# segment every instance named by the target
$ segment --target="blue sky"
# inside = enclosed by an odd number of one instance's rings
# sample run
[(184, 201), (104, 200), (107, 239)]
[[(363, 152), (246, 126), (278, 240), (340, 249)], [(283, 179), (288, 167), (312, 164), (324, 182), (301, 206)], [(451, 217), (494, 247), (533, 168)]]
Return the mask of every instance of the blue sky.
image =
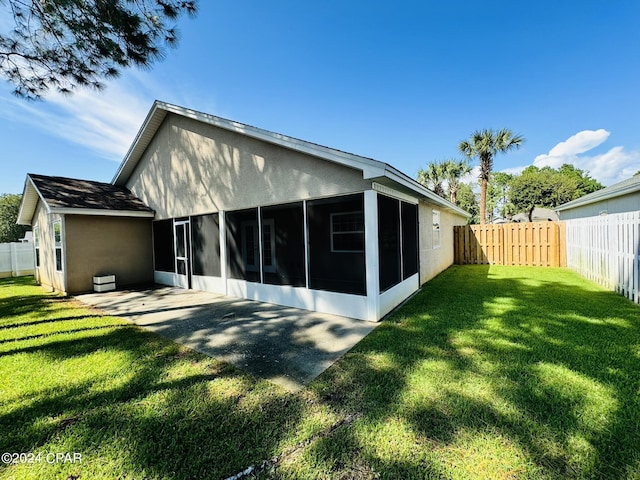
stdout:
[[(110, 181), (155, 98), (389, 163), (412, 176), (427, 163), (457, 156), (457, 144), (476, 129), (508, 127), (527, 139), (522, 150), (497, 157), (494, 169), (514, 172), (528, 165), (575, 164), (608, 186), (640, 171), (640, 2), (623, 0), (570, 2), (561, 0), (528, 2), (490, 0), (480, 1), (337, 1), (307, 2), (275, 0), (268, 2), (200, 0), (200, 13), (195, 19), (183, 18), (178, 25), (182, 35), (178, 49), (168, 49), (165, 60), (147, 71), (129, 70), (102, 92), (80, 91), (70, 98), (51, 94), (42, 102), (26, 102), (12, 96), (9, 83), (0, 83), (0, 193), (21, 193), (27, 172)], [(6, 12), (0, 9), (0, 26), (7, 24)]]

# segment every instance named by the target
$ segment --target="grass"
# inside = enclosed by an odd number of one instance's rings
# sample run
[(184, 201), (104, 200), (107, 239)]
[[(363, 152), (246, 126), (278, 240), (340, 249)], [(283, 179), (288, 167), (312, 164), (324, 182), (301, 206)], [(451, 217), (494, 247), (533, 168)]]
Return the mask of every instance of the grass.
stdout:
[(257, 471), (258, 478), (302, 479), (437, 478), (537, 479), (558, 478), (640, 478), (640, 308), (565, 269), (466, 266), (451, 268), (427, 284), (422, 291), (302, 392), (292, 393), (144, 331), (117, 318), (104, 317), (69, 300), (45, 294), (28, 279), (0, 280), (0, 452), (81, 453), (82, 462), (0, 465), (0, 479), (223, 479), (268, 459), (276, 459)]

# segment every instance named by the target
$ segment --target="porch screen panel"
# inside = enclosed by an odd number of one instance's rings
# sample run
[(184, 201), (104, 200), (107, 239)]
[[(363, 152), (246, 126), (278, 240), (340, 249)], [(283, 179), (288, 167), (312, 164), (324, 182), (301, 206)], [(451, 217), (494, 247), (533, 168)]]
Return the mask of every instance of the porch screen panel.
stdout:
[(313, 289), (360, 295), (366, 295), (365, 243), (364, 238), (364, 194), (356, 194), (326, 199), (307, 201), (309, 256), (309, 286)]
[(172, 219), (153, 221), (153, 238), (154, 260), (154, 267), (156, 271), (175, 272), (175, 263), (174, 242), (173, 223)]
[(302, 203), (289, 204), (265, 207), (261, 208), (261, 215), (263, 255), (263, 278), (265, 284), (300, 286), (306, 286), (305, 271), (304, 234), (304, 216)]
[(400, 216), (399, 201), (384, 195), (378, 195), (378, 231), (379, 253), (379, 281), (380, 291), (382, 292), (399, 283), (401, 279), (400, 238)]
[(191, 228), (192, 262), (192, 271), (194, 275), (221, 277), (220, 245), (219, 228), (219, 213), (213, 213), (204, 215), (192, 216), (190, 220)]
[(254, 282), (260, 282), (260, 266), (258, 224), (258, 215), (257, 208), (231, 212), (226, 213), (226, 218), (227, 264), (229, 277)]
[(413, 204), (402, 202), (401, 207), (402, 248), (403, 279), (406, 279), (418, 272), (418, 206)]

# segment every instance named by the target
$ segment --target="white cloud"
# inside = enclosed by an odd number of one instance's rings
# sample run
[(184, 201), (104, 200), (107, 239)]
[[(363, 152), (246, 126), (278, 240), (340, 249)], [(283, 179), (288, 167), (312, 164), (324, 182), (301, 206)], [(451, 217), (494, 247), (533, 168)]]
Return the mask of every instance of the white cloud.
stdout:
[(558, 143), (555, 147), (552, 148), (548, 155), (551, 156), (557, 156), (576, 155), (590, 150), (606, 141), (610, 134), (611, 133), (603, 129), (597, 130), (586, 130), (579, 132), (563, 142)]
[(616, 146), (610, 149), (606, 153), (588, 155), (586, 153), (605, 142), (611, 133), (603, 129), (597, 130), (584, 130), (557, 144), (546, 154), (539, 155), (535, 157), (533, 164), (540, 168), (547, 166), (557, 168), (566, 163), (588, 172), (594, 178), (607, 186), (629, 177), (640, 169), (640, 151), (626, 151), (623, 146)]
[(97, 155), (115, 161), (121, 161), (145, 117), (154, 99), (143, 83), (144, 78), (130, 75), (110, 84), (100, 93), (92, 90), (79, 90), (71, 96), (65, 96), (52, 92), (43, 101), (35, 103), (13, 98), (5, 100), (0, 115), (10, 120), (26, 124), (55, 136), (90, 149)]

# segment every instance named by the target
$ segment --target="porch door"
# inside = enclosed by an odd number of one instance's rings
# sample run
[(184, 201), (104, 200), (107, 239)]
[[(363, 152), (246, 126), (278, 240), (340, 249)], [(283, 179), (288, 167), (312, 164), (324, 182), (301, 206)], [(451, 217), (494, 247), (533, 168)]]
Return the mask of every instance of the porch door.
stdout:
[(174, 223), (175, 247), (175, 252), (176, 272), (179, 286), (186, 289), (191, 289), (191, 272), (189, 232), (189, 220), (181, 220)]

